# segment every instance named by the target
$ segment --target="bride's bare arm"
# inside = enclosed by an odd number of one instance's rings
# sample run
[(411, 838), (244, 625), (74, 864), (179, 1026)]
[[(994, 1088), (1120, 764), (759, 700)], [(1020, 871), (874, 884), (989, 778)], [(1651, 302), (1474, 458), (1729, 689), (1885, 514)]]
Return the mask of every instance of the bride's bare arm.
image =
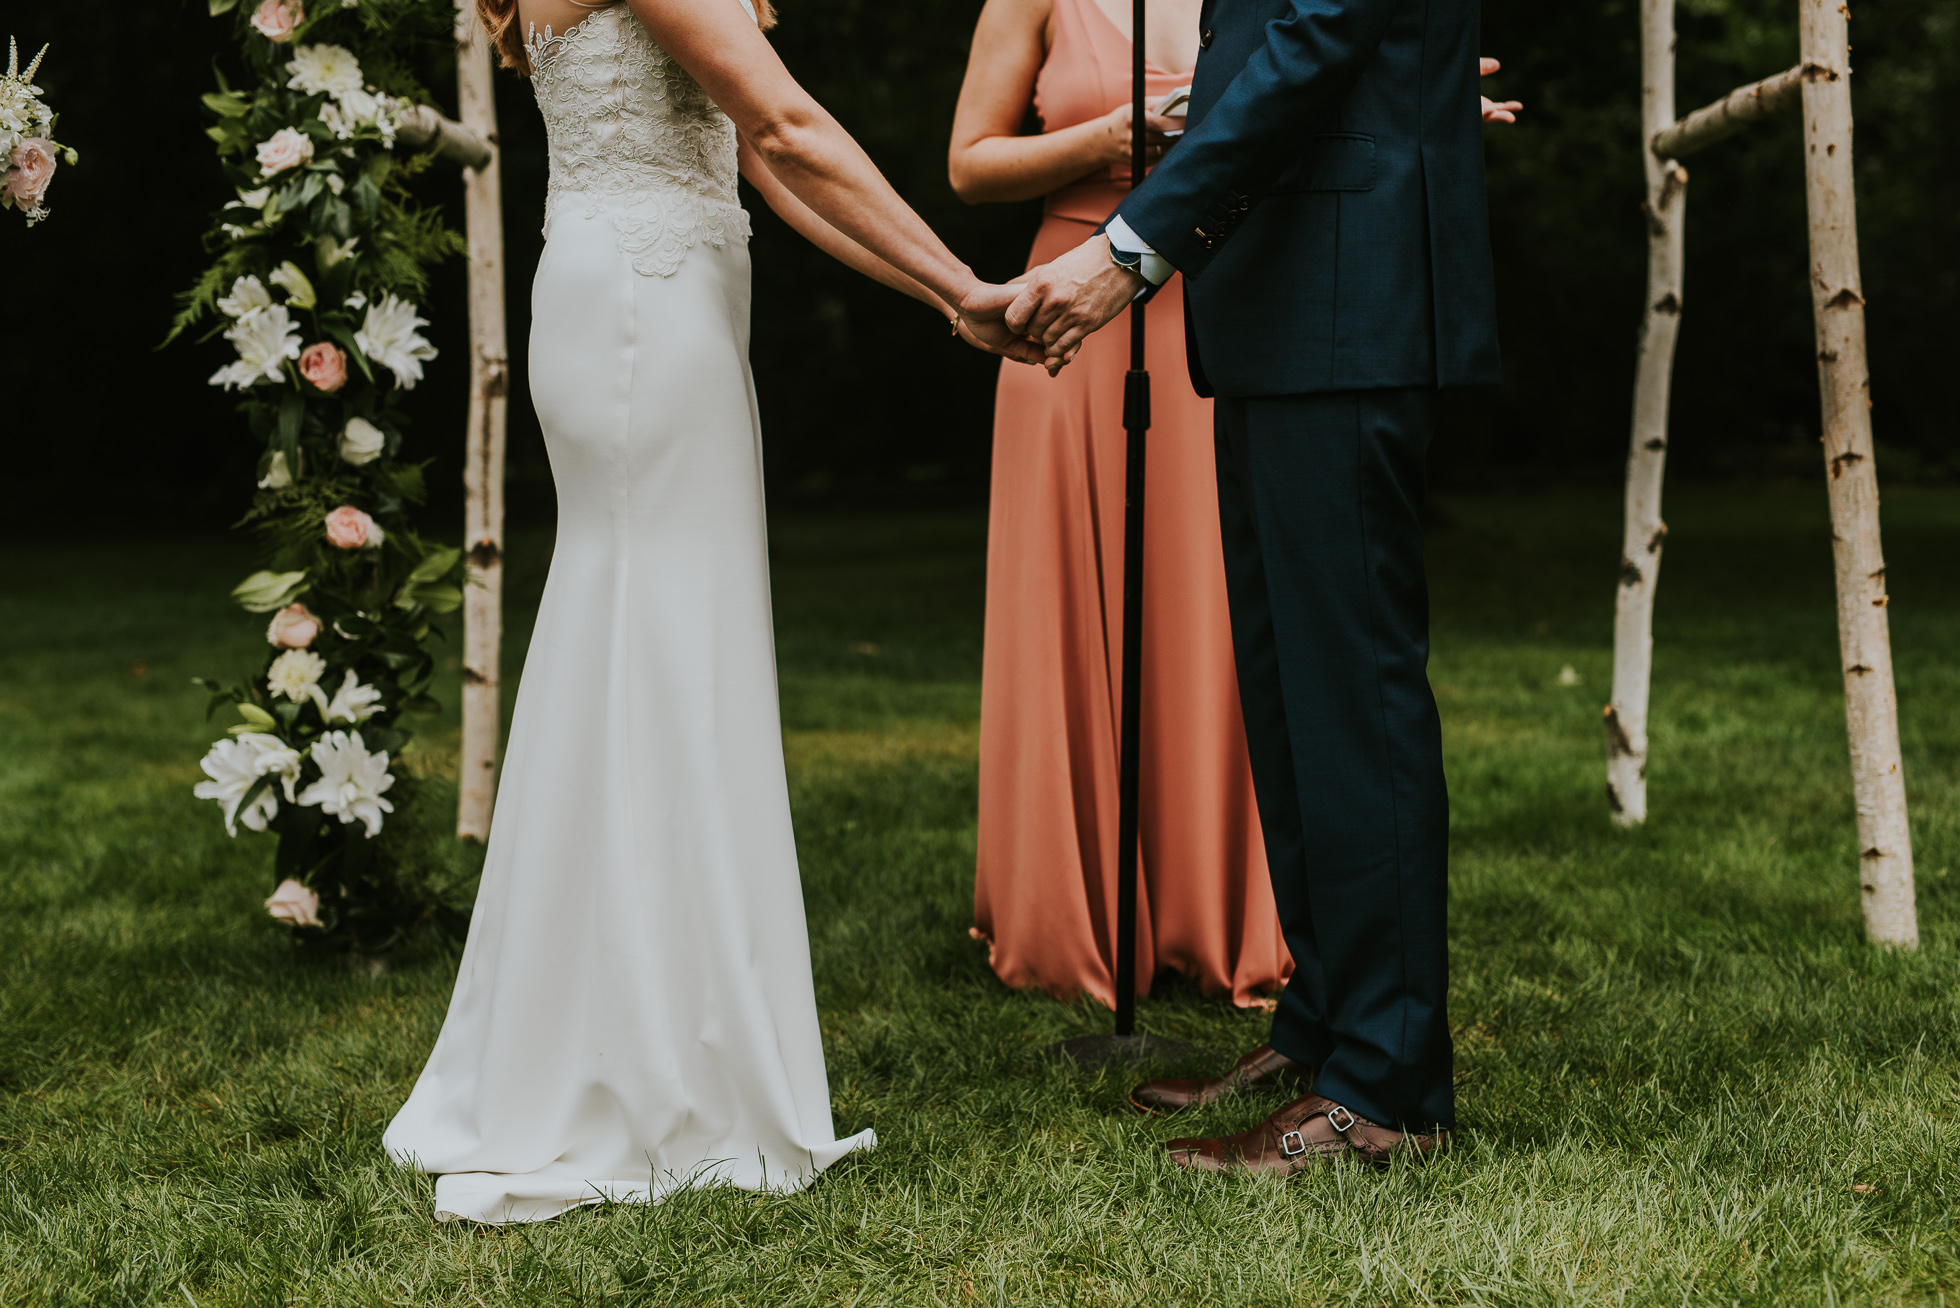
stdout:
[(949, 318), (955, 312), (950, 304), (915, 278), (901, 271), (844, 234), (798, 199), (762, 160), (746, 139), (740, 142), (741, 173), (757, 190), (775, 213), (810, 242), (855, 271), (922, 302)]
[(795, 80), (737, 0), (627, 0), (662, 48), (697, 80), (786, 189), (836, 231), (923, 286), (947, 304), (956, 305), (986, 285), (947, 248), (895, 191), (851, 136)]

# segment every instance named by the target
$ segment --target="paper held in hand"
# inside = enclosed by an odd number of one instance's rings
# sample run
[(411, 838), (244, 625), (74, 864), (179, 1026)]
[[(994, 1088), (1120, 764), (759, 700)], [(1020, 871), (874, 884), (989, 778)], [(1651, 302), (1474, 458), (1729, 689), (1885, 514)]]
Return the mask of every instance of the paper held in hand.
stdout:
[[(1187, 85), (1172, 90), (1155, 106), (1154, 112), (1161, 116), (1183, 118), (1187, 116), (1191, 87)], [(1183, 134), (1183, 129), (1164, 132), (1165, 137), (1177, 138)]]

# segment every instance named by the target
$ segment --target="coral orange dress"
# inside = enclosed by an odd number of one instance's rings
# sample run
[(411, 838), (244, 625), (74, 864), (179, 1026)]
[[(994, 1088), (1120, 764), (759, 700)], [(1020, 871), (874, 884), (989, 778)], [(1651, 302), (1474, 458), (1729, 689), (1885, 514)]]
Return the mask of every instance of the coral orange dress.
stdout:
[[(1092, 337), (1058, 379), (1027, 366), (1004, 364), (998, 386), (993, 460), (981, 727), (975, 935), (990, 940), (992, 966), (1006, 984), (1114, 1003), (1125, 454), (1122, 401), (1129, 346), (1128, 324), (1120, 319)], [(1292, 968), (1274, 908), (1238, 699), (1218, 521), (1211, 403), (1193, 392), (1186, 369), (1180, 280), (1172, 277), (1149, 305), (1153, 424), (1149, 437), (1145, 515), (1138, 990), (1167, 968), (1247, 1007), (1283, 985)], [(1102, 116), (1130, 97), (1131, 43), (1092, 0), (1055, 0), (1053, 45), (1036, 83), (1034, 107), (1046, 132)], [(1047, 262), (1087, 239), (1124, 196), (1130, 170), (1118, 167), (1051, 194), (1029, 267)], [(1154, 68), (1147, 73), (1153, 100), (1189, 80)]]

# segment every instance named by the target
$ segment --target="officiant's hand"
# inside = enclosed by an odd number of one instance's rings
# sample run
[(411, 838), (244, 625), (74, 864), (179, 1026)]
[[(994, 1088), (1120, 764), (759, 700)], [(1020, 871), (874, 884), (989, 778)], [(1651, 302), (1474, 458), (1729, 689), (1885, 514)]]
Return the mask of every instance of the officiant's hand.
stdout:
[[(1482, 121), (1486, 123), (1500, 122), (1515, 124), (1517, 113), (1522, 111), (1524, 107), (1520, 101), (1496, 102), (1487, 97), (1481, 97)], [(1480, 57), (1479, 62), (1480, 76), (1489, 76), (1499, 71), (1501, 64), (1496, 58)]]
[(1148, 285), (1140, 273), (1117, 266), (1110, 257), (1108, 238), (1100, 233), (1048, 264), (1030, 271), (1021, 285), (1019, 294), (1005, 310), (1006, 325), (1016, 333), (1040, 340), (1045, 351), (1045, 364), (1052, 375), (1073, 358), (1084, 340), (1116, 317)]
[(1047, 362), (1046, 353), (1041, 344), (1011, 330), (1004, 321), (1006, 306), (1014, 300), (1019, 290), (1018, 284), (996, 286), (987, 284), (968, 294), (962, 302), (956, 316), (956, 330), (961, 339), (976, 348), (1025, 364), (1043, 364)]

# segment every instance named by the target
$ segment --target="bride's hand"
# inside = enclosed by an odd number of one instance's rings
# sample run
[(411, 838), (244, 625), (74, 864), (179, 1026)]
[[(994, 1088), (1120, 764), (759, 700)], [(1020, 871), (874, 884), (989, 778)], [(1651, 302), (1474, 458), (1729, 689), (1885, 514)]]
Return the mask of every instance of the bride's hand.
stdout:
[(1044, 364), (1048, 362), (1045, 349), (1039, 342), (1016, 334), (1004, 323), (1006, 308), (1017, 297), (1018, 285), (994, 286), (988, 285), (971, 293), (963, 300), (957, 315), (957, 330), (960, 338), (976, 348), (1026, 364)]

